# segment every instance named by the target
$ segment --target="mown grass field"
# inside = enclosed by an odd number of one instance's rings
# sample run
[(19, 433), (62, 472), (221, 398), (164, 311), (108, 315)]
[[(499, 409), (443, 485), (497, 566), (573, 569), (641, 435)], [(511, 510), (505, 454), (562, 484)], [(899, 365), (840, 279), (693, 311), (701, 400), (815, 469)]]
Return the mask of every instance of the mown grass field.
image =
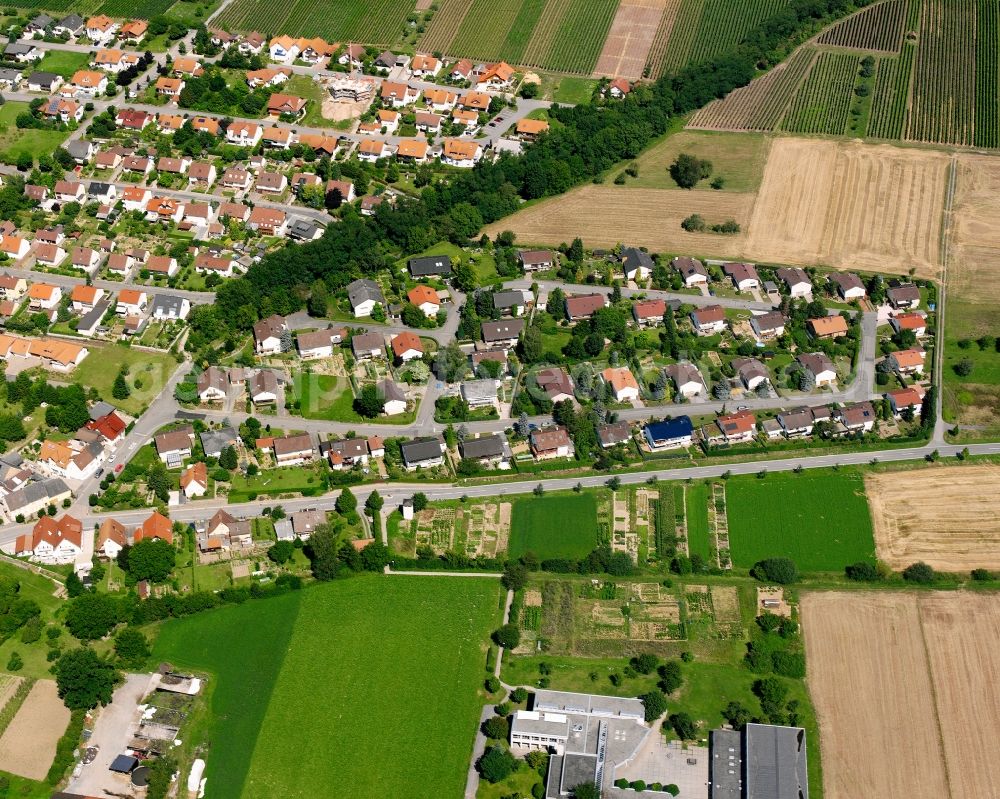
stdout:
[(694, 190), (717, 191), (710, 186), (713, 179), (722, 178), (724, 182), (721, 191), (748, 192), (759, 190), (771, 141), (763, 135), (751, 133), (735, 133), (682, 130), (663, 139), (636, 158), (639, 173), (637, 177), (628, 179), (625, 185), (639, 188), (674, 189), (679, 188), (669, 173), (669, 167), (682, 152), (712, 162), (712, 176), (695, 185)]
[(7, 102), (0, 109), (0, 161), (13, 164), (21, 153), (28, 153), (35, 159), (44, 154), (50, 155), (69, 135), (69, 131), (39, 130), (24, 131), (16, 127), (16, 117), (20, 114), (29, 111), (29, 104), (20, 102)]
[(37, 66), (37, 71), (51, 72), (60, 75), (65, 79), (70, 79), (75, 72), (82, 69), (89, 69), (91, 56), (87, 53), (57, 50), (48, 50)]
[[(118, 406), (129, 414), (138, 415), (157, 397), (178, 366), (173, 357), (166, 353), (158, 354), (117, 345), (99, 346), (87, 343), (90, 353), (74, 371), (71, 376), (72, 381), (97, 389), (103, 399)], [(112, 397), (112, 387), (119, 371), (123, 367), (127, 369), (127, 381), (132, 394), (127, 398), (118, 401)]]
[[(20, 585), (19, 597), (35, 601), (41, 609), (41, 619), (46, 624), (55, 622), (57, 615), (64, 603), (52, 594), (57, 586), (49, 579), (1, 560), (0, 561), (0, 579), (16, 580)], [(51, 678), (49, 669), (51, 665), (46, 659), (48, 648), (47, 638), (43, 635), (41, 639), (26, 645), (17, 633), (0, 643), (0, 671), (6, 666), (12, 653), (17, 652), (24, 662), (23, 668), (18, 672), (18, 676), (41, 679)], [(63, 641), (68, 637), (64, 634)]]
[(693, 555), (698, 554), (707, 560), (709, 556), (711, 547), (708, 512), (709, 486), (703, 483), (697, 483), (685, 487), (685, 515), (687, 527), (689, 554)]
[(597, 511), (596, 496), (582, 493), (535, 497), (518, 497), (513, 503), (509, 544), (509, 557), (516, 558), (528, 551), (532, 552), (541, 559), (584, 557), (594, 549), (597, 543)]
[(861, 475), (855, 471), (813, 471), (807, 474), (772, 474), (762, 479), (748, 476), (729, 479), (726, 488), (731, 556), (734, 566), (748, 568), (760, 559), (779, 556), (791, 558), (802, 571), (840, 571), (845, 565), (874, 558), (874, 541), (870, 514)]
[(207, 774), (213, 799), (257, 799), (261, 797), (378, 796), (435, 797), (460, 795), (482, 700), (478, 696), (489, 630), (499, 622), (500, 588), (494, 580), (370, 576), (326, 584), (272, 600), (253, 602), (166, 623), (155, 646), (154, 658), (213, 673)]

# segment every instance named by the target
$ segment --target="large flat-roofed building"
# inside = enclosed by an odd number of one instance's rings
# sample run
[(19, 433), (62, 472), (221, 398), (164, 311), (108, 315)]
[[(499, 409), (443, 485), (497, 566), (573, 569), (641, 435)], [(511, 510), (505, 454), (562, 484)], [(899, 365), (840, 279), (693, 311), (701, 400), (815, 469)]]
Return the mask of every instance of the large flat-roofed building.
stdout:
[(709, 799), (809, 799), (805, 729), (801, 728), (759, 724), (748, 724), (742, 733), (730, 730), (714, 730), (710, 736), (710, 786)]
[(539, 690), (534, 694), (531, 709), (517, 712), (511, 722), (511, 747), (516, 754), (540, 748), (552, 752), (546, 782), (546, 799), (561, 799), (572, 795), (574, 788), (585, 783), (596, 783), (606, 789), (613, 784), (615, 768), (631, 758), (653, 730), (644, 723), (644, 707), (641, 700), (554, 691)]

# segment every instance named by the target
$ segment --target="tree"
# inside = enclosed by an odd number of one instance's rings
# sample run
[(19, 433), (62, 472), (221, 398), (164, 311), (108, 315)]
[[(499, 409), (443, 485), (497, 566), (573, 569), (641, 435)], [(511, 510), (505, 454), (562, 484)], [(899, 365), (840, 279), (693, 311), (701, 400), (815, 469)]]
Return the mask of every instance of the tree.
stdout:
[(369, 418), (373, 418), (378, 416), (383, 412), (384, 406), (384, 398), (375, 384), (370, 383), (363, 386), (360, 394), (354, 401), (354, 409), (362, 416)]
[(752, 720), (752, 716), (749, 710), (737, 701), (730, 701), (722, 711), (722, 715), (734, 729), (741, 730)]
[(639, 699), (643, 702), (646, 722), (650, 723), (661, 717), (667, 711), (667, 700), (665, 695), (659, 690), (653, 690), (639, 697)]
[(498, 645), (506, 649), (514, 649), (520, 644), (520, 633), (518, 625), (513, 623), (507, 623), (494, 632), (493, 639)]
[(660, 678), (658, 685), (660, 689), (663, 693), (668, 695), (680, 688), (683, 683), (683, 677), (680, 665), (676, 660), (671, 660), (661, 666), (658, 670)]
[(69, 597), (72, 598), (79, 596), (84, 593), (86, 589), (82, 581), (76, 572), (72, 570), (66, 580), (65, 586)]
[(686, 712), (671, 714), (668, 718), (668, 722), (681, 740), (694, 740), (697, 736), (697, 726), (693, 719)]
[(528, 574), (528, 570), (524, 563), (509, 560), (505, 567), (501, 580), (504, 587), (515, 592), (521, 590), (526, 585)]
[(703, 232), (707, 229), (707, 224), (704, 219), (700, 214), (692, 214), (681, 221), (681, 228), (688, 232)]
[(102, 638), (120, 621), (120, 603), (117, 597), (108, 594), (86, 593), (68, 602), (65, 625), (76, 638), (86, 641)]
[(487, 738), (497, 740), (505, 740), (509, 733), (509, 723), (508, 719), (500, 716), (492, 716), (484, 722), (481, 729), (483, 733)]
[(366, 500), (365, 507), (369, 515), (374, 518), (381, 510), (384, 505), (384, 501), (378, 492), (379, 491), (373, 489)]
[(69, 650), (60, 656), (53, 669), (56, 679), (58, 694), (68, 709), (75, 710), (87, 710), (110, 703), (115, 686), (122, 681), (122, 676), (113, 664), (101, 658), (91, 649), (84, 647)]
[(128, 556), (128, 572), (137, 581), (147, 580), (156, 583), (165, 581), (170, 575), (175, 565), (176, 559), (176, 550), (172, 543), (157, 538), (155, 539), (142, 539), (132, 546)]
[(953, 367), (955, 372), (958, 376), (967, 377), (972, 373), (974, 366), (974, 362), (969, 358), (962, 358)]
[(165, 466), (158, 458), (149, 468), (146, 477), (147, 486), (155, 495), (159, 499), (163, 502), (168, 502), (171, 486), (171, 482)]
[(338, 513), (345, 515), (356, 512), (357, 506), (357, 500), (349, 488), (343, 488), (335, 503), (335, 507)]
[(311, 569), (314, 577), (318, 580), (332, 580), (338, 575), (340, 568), (338, 557), (338, 539), (328, 524), (319, 524), (310, 536), (306, 552), (311, 562)]
[(412, 500), (413, 507), (415, 512), (419, 512), (427, 508), (428, 500), (427, 496), (422, 492), (418, 492), (413, 495)]
[(267, 552), (268, 558), (275, 563), (281, 565), (289, 561), (294, 553), (294, 544), (290, 541), (285, 540), (277, 542), (270, 547)]
[(510, 752), (500, 747), (494, 746), (487, 750), (477, 763), (477, 767), (484, 779), (493, 784), (503, 781), (512, 773), (516, 766), (516, 762)]
[(114, 651), (125, 668), (139, 669), (143, 667), (151, 652), (148, 640), (139, 630), (133, 627), (126, 627), (117, 634), (114, 639)]
[(600, 799), (600, 788), (594, 782), (587, 782), (575, 786), (572, 790), (573, 799)]
[(795, 563), (790, 558), (769, 558), (757, 562), (751, 570), (751, 575), (762, 582), (772, 582), (782, 584), (788, 584), (796, 582), (799, 576)]
[(917, 562), (905, 568), (902, 574), (904, 580), (919, 584), (928, 584), (933, 583), (936, 579), (936, 574), (933, 568), (928, 564), (921, 562)]
[(219, 461), (219, 465), (226, 470), (232, 471), (236, 469), (238, 465), (238, 458), (236, 450), (233, 445), (229, 445), (224, 448), (220, 455)]
[(575, 237), (567, 251), (567, 258), (574, 263), (580, 264), (584, 258), (584, 248), (582, 240), (580, 237)]
[(124, 371), (120, 371), (115, 378), (112, 389), (112, 394), (113, 398), (121, 400), (127, 399), (130, 395), (131, 391), (125, 378)]
[(710, 161), (700, 159), (687, 153), (680, 153), (668, 169), (673, 180), (682, 188), (691, 189), (701, 180), (710, 176), (712, 171), (712, 165)]

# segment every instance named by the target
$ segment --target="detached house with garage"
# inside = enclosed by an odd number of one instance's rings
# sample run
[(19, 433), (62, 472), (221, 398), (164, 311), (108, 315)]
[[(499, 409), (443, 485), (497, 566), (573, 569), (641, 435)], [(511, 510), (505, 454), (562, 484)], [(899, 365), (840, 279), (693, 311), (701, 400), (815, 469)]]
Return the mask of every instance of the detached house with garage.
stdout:
[(189, 425), (169, 431), (157, 434), (154, 438), (154, 444), (160, 459), (168, 468), (175, 468), (181, 465), (183, 460), (191, 457), (194, 440), (194, 429)]
[(837, 372), (833, 363), (824, 353), (807, 353), (797, 356), (797, 361), (807, 373), (811, 375), (817, 388), (834, 385), (837, 380)]
[(723, 266), (723, 273), (730, 278), (737, 291), (750, 291), (760, 287), (760, 280), (758, 274), (754, 265), (747, 263), (725, 263)]
[(680, 275), (685, 287), (689, 288), (708, 285), (709, 280), (709, 275), (704, 265), (700, 260), (689, 257), (675, 257), (672, 262), (672, 266)]
[(445, 442), (439, 437), (430, 437), (428, 438), (416, 439), (402, 444), (400, 448), (404, 467), (408, 471), (414, 471), (419, 468), (429, 468), (444, 465), (444, 455), (446, 448)]

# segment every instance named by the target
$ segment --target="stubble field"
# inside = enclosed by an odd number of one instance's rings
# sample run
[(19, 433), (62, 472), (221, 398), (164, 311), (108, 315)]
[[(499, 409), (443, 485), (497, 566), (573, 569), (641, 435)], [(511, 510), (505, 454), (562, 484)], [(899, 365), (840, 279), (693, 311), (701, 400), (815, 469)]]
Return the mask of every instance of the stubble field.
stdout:
[(668, 5), (675, 7), (671, 10), (676, 13), (677, 0), (621, 0), (594, 70), (595, 76), (622, 77), (632, 81), (642, 78), (647, 59)]
[(732, 219), (745, 226), (753, 209), (754, 195), (723, 192), (691, 192), (679, 189), (644, 189), (598, 185), (587, 185), (561, 196), (540, 202), (487, 228), (491, 236), (503, 230), (514, 230), (520, 243), (559, 244), (579, 236), (587, 247), (611, 247), (621, 242), (648, 247), (651, 251), (712, 253), (721, 257), (736, 257), (741, 252), (745, 234), (725, 235), (686, 232), (679, 227), (682, 220), (692, 214), (700, 214), (710, 225)]
[(811, 265), (815, 264), (904, 274), (914, 267), (918, 276), (935, 277), (939, 272), (941, 227), (949, 158), (946, 154), (881, 145), (801, 139), (781, 138), (774, 140), (750, 225), (746, 247), (748, 255), (762, 261)]
[(38, 680), (31, 689), (18, 711), (0, 739), (0, 770), (35, 780), (44, 779), (56, 754), (56, 744), (70, 722), (70, 713), (58, 695), (56, 684), (53, 680)]
[(901, 569), (917, 561), (924, 561), (940, 571), (966, 572), (975, 568), (1000, 568), (1000, 498), (993, 489), (1000, 474), (1000, 467), (991, 465), (928, 468), (903, 472), (869, 473), (865, 476), (878, 557), (895, 569)]
[(808, 684), (818, 718), (823, 762), (824, 795), (829, 799), (852, 799), (859, 796), (995, 796), (991, 751), (1000, 732), (1000, 699), (993, 687), (1000, 667), (1000, 598), (997, 594), (857, 592), (806, 593), (802, 599), (803, 625), (809, 668)]

